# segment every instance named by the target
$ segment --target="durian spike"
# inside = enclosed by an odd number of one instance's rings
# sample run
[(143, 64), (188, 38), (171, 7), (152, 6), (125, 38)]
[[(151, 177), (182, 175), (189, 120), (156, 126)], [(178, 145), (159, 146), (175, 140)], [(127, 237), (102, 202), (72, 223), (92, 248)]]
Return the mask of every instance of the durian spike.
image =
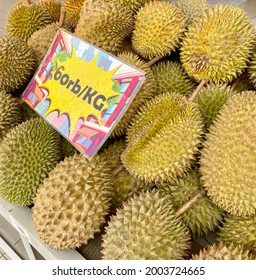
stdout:
[(206, 79), (202, 79), (200, 83), (190, 96), (188, 99), (189, 102), (193, 102), (196, 97), (199, 93), (201, 89), (207, 82), (207, 81)]
[(177, 210), (176, 212), (176, 216), (180, 216), (193, 204), (200, 198), (206, 194), (206, 191), (203, 189), (201, 190), (197, 193)]
[(60, 15), (59, 24), (59, 28), (63, 27), (65, 19), (66, 13), (65, 7), (64, 6), (62, 2)]
[(112, 171), (112, 176), (114, 177), (120, 172), (123, 170), (124, 170), (124, 166), (122, 165), (120, 165)]
[(30, 6), (31, 4), (31, 0), (24, 0), (24, 4), (27, 6)]
[(146, 63), (149, 67), (150, 67), (155, 63), (163, 57), (161, 56), (157, 56), (155, 57)]

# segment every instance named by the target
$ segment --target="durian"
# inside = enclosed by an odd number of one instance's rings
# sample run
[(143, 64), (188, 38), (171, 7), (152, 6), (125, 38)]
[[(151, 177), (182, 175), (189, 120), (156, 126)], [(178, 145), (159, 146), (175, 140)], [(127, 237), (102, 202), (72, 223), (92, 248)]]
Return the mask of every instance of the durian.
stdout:
[(256, 53), (253, 53), (253, 55), (249, 65), (249, 71), (250, 79), (256, 89)]
[(3, 90), (7, 92), (12, 92), (18, 89), (26, 83), (32, 75), (34, 70), (34, 56), (32, 50), (28, 47), (26, 43), (18, 39), (11, 37), (5, 36), (0, 38), (0, 90)]
[(66, 13), (65, 22), (66, 24), (71, 26), (71, 27), (75, 28), (79, 20), (80, 16), (80, 12), (85, 1), (86, 0), (66, 0), (63, 2), (63, 6), (65, 9)]
[(129, 52), (123, 52), (118, 54), (118, 57), (127, 63), (132, 65), (145, 72), (146, 79), (144, 83), (136, 95), (130, 106), (116, 126), (111, 135), (113, 137), (119, 137), (125, 134), (126, 130), (128, 126), (131, 122), (134, 116), (139, 109), (145, 102), (153, 97), (155, 93), (156, 89), (156, 84), (154, 76), (150, 68), (146, 63), (146, 62), (139, 58), (139, 56), (133, 53)]
[(134, 50), (140, 55), (145, 58), (150, 59), (157, 56), (163, 56), (168, 55), (178, 47), (181, 39), (183, 37), (183, 33), (185, 29), (185, 24), (186, 20), (185, 16), (178, 7), (173, 4), (167, 2), (163, 2), (155, 0), (145, 4), (138, 12), (135, 18), (135, 22), (132, 37), (132, 45)]
[(225, 219), (224, 223), (220, 226), (217, 240), (226, 244), (232, 243), (238, 245), (243, 245), (246, 249), (251, 250), (256, 250), (256, 215), (252, 215), (254, 216), (239, 217), (235, 216), (227, 216)]
[(105, 217), (109, 210), (113, 183), (111, 177), (111, 171), (105, 157), (97, 155), (90, 161), (81, 154), (75, 154), (74, 156), (66, 158), (56, 166), (38, 189), (36, 196), (34, 200), (33, 214), (32, 218), (37, 232), (40, 238), (53, 249), (73, 249), (87, 243), (89, 239), (91, 239), (95, 233), (100, 231), (100, 227), (105, 221)]
[[(193, 236), (195, 237), (209, 234), (209, 232), (217, 228), (224, 214), (221, 210), (208, 199), (207, 196), (202, 196), (187, 209), (181, 216), (185, 225), (191, 230)], [(158, 189), (170, 195), (172, 199), (174, 208), (178, 209), (190, 199), (203, 188), (199, 177), (198, 170), (194, 168), (190, 171), (182, 176), (175, 179), (166, 183), (157, 185)]]
[(180, 9), (185, 15), (187, 20), (187, 24), (189, 25), (193, 23), (195, 19), (202, 15), (209, 7), (210, 6), (208, 1), (206, 0), (178, 0), (177, 3), (177, 5)]
[(216, 118), (221, 108), (227, 101), (231, 96), (235, 94), (236, 93), (232, 90), (231, 86), (227, 86), (226, 84), (208, 84), (208, 85), (201, 89), (201, 90), (197, 96), (196, 95), (195, 102), (198, 104), (203, 116), (206, 128), (210, 128), (209, 127), (213, 122)]
[(22, 121), (21, 109), (17, 100), (9, 94), (5, 93), (5, 92), (0, 90), (0, 142), (2, 139), (6, 134), (9, 130), (18, 124)]
[(211, 125), (203, 148), (201, 152), (201, 166), (200, 171), (203, 183), (208, 195), (215, 204), (229, 213), (238, 216), (255, 215), (256, 211), (256, 202), (255, 198), (256, 184), (256, 156), (255, 152), (256, 148), (256, 134), (255, 130), (256, 122), (256, 93), (252, 91), (247, 91), (231, 96), (228, 101), (221, 109), (215, 122)]
[(187, 255), (187, 250), (190, 246), (189, 239), (190, 241), (189, 233), (187, 229), (179, 218), (175, 214), (169, 197), (156, 190), (142, 192), (130, 198), (124, 203), (122, 208), (118, 208), (116, 215), (112, 216), (106, 228), (106, 232), (103, 236), (102, 253), (104, 259), (111, 260), (150, 260), (157, 259), (159, 260), (182, 259)]
[(161, 182), (171, 180), (181, 175), (189, 169), (195, 161), (199, 146), (202, 139), (203, 129), (203, 123), (201, 113), (197, 105), (190, 102), (183, 96), (177, 93), (166, 93), (157, 96), (145, 104), (134, 118), (131, 125), (127, 131), (127, 139), (128, 145), (121, 156), (122, 162), (130, 174), (136, 178), (149, 182)]
[(247, 91), (251, 91), (255, 89), (252, 82), (250, 80), (250, 76), (248, 68), (247, 68), (244, 73), (243, 73), (236, 79), (231, 83), (229, 84), (231, 85), (233, 90), (237, 92)]
[(156, 93), (159, 94), (167, 92), (176, 92), (180, 93), (184, 95), (188, 95), (192, 92), (196, 85), (196, 83), (191, 79), (183, 68), (180, 62), (176, 62), (165, 60), (167, 61), (162, 61), (152, 66), (152, 70), (157, 84), (157, 89)]
[(9, 12), (7, 16), (6, 23), (6, 30), (8, 35), (22, 40), (27, 41), (30, 36), (36, 31), (45, 26), (51, 23), (51, 18), (47, 11), (38, 5), (33, 3), (29, 5), (24, 4), (21, 2), (17, 2), (12, 8)]
[(222, 243), (213, 244), (213, 245), (201, 250), (200, 251), (198, 255), (193, 255), (192, 258), (194, 260), (255, 260), (255, 258), (250, 252), (240, 245), (228, 244), (230, 245), (225, 245)]
[[(38, 0), (37, 4), (48, 12), (50, 16), (52, 22), (57, 22), (59, 20), (60, 16), (61, 6), (61, 2), (60, 2), (57, 0)], [(44, 38), (43, 36), (42, 38)]]
[[(147, 3), (151, 1), (152, 0), (115, 0), (118, 2), (126, 6), (135, 13), (142, 7)], [(112, 0), (106, 0), (109, 1), (114, 1)]]
[(113, 2), (106, 2), (103, 0), (99, 0), (94, 3), (94, 1), (90, 1), (91, 3), (89, 4), (85, 1), (81, 11), (81, 15), (75, 30), (75, 35), (89, 42), (106, 51), (114, 53), (121, 50), (124, 39), (130, 35), (132, 31), (134, 18), (132, 13), (129, 8), (119, 3)]
[(11, 203), (21, 206), (30, 205), (32, 204), (37, 188), (42, 183), (43, 179), (47, 176), (49, 171), (53, 169), (57, 163), (61, 159), (60, 144), (60, 136), (56, 131), (41, 118), (33, 118), (14, 127), (5, 136), (0, 144), (0, 196)]
[(212, 8), (209, 8), (206, 12), (196, 19), (194, 23), (189, 26), (182, 44), (180, 56), (183, 65), (188, 74), (198, 81), (205, 80), (216, 83), (225, 82), (229, 82), (241, 74), (243, 70), (246, 66), (250, 56), (255, 38), (255, 33), (254, 28), (245, 11), (240, 8), (229, 5), (216, 5)]

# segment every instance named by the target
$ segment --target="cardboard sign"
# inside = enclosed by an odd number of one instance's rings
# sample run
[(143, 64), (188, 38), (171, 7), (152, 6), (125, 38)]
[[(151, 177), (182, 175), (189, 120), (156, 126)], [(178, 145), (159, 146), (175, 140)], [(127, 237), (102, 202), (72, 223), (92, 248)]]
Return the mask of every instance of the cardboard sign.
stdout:
[(82, 153), (89, 159), (93, 157), (106, 140), (120, 119), (128, 108), (145, 79), (145, 73), (142, 71), (122, 61), (110, 54), (74, 36), (63, 29), (60, 29), (39, 68), (24, 92), (22, 97), (25, 102), (41, 116)]

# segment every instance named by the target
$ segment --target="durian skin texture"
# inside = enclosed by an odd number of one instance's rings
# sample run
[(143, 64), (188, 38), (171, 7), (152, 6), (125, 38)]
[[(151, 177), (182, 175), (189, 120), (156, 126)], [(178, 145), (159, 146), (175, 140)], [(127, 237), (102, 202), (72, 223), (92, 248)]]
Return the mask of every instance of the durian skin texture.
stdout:
[[(118, 2), (128, 7), (135, 13), (143, 6), (147, 3), (151, 1), (152, 0), (115, 0)], [(112, 0), (106, 0), (109, 1), (114, 1)]]
[(10, 129), (18, 124), (22, 121), (22, 118), (21, 109), (17, 100), (9, 94), (5, 92), (0, 90), (0, 142), (2, 139)]
[(188, 74), (198, 81), (205, 79), (211, 82), (217, 83), (224, 82), (229, 82), (241, 74), (243, 70), (246, 66), (253, 47), (253, 43), (255, 39), (255, 34), (253, 26), (248, 17), (245, 11), (240, 8), (229, 5), (216, 5), (212, 8), (209, 8), (202, 16), (198, 17), (193, 24), (189, 26), (183, 41), (180, 55), (181, 61)]
[(112, 216), (106, 228), (106, 232), (103, 236), (102, 253), (104, 260), (152, 260), (183, 259), (187, 254), (186, 250), (190, 247), (190, 239), (188, 231), (179, 218), (175, 214), (169, 197), (155, 190), (141, 193), (130, 198), (124, 203), (122, 208), (118, 208), (116, 215)]
[(37, 4), (47, 11), (49, 13), (52, 22), (58, 22), (60, 17), (61, 7), (61, 2), (58, 0), (38, 0)]
[(226, 245), (222, 243), (216, 243), (212, 245), (214, 246), (210, 246), (201, 250), (200, 251), (198, 255), (193, 255), (192, 258), (194, 260), (255, 260), (256, 258), (247, 250), (244, 247), (240, 245), (236, 245), (232, 244)]
[(127, 63), (132, 65), (145, 72), (146, 79), (142, 86), (136, 95), (131, 104), (111, 134), (112, 137), (119, 137), (125, 134), (128, 126), (132, 122), (133, 117), (140, 108), (145, 102), (153, 97), (156, 91), (156, 84), (154, 76), (151, 69), (146, 63), (146, 62), (139, 58), (139, 56), (131, 52), (123, 52), (118, 54), (118, 57)]
[(31, 4), (30, 6), (24, 5), (18, 2), (9, 12), (7, 16), (6, 24), (6, 28), (7, 34), (13, 37), (27, 41), (30, 36), (36, 31), (45, 26), (51, 23), (51, 19), (50, 16), (46, 10), (35, 4)]
[(250, 79), (256, 89), (256, 53), (254, 53), (251, 60), (249, 67), (249, 71)]
[(83, 0), (65, 0), (63, 4), (64, 7), (66, 12), (65, 23), (66, 23), (72, 27), (75, 28), (79, 20), (80, 16), (80, 12), (85, 1)]
[(135, 23), (133, 32), (132, 37), (132, 45), (134, 50), (140, 55), (145, 58), (150, 59), (156, 56), (164, 56), (169, 54), (179, 46), (180, 41), (183, 36), (183, 33), (185, 29), (185, 23), (186, 21), (185, 16), (180, 10), (180, 9), (173, 4), (166, 2), (156, 1), (152, 1), (145, 4), (138, 12), (135, 18)]
[(217, 240), (226, 244), (232, 243), (238, 245), (242, 245), (249, 250), (256, 250), (256, 215), (243, 217), (232, 216), (228, 215), (230, 216), (225, 217), (225, 220), (218, 233), (218, 235)]
[(109, 210), (113, 184), (111, 176), (111, 170), (105, 157), (97, 155), (90, 161), (81, 154), (75, 154), (74, 156), (65, 158), (65, 160), (59, 163), (44, 181), (42, 185), (39, 187), (34, 201), (33, 214), (32, 218), (39, 237), (52, 248), (57, 250), (68, 249), (73, 249), (87, 243), (87, 242), (95, 233), (100, 231), (100, 227), (105, 221), (105, 217)]
[(113, 2), (106, 2), (102, 0), (97, 0), (96, 2), (92, 1), (87, 2), (85, 1), (80, 14), (81, 15), (75, 30), (75, 35), (83, 39), (108, 52), (115, 53), (121, 50), (125, 38), (129, 36), (132, 32), (134, 19), (133, 14), (129, 8), (119, 3)]
[(18, 39), (9, 37), (10, 36), (0, 37), (0, 89), (10, 93), (18, 89), (26, 83), (31, 76), (34, 70), (34, 63), (35, 65), (34, 55), (31, 49), (27, 45), (26, 43)]
[(0, 196), (11, 203), (21, 206), (31, 205), (33, 201), (37, 189), (43, 180), (54, 167), (61, 158), (60, 145), (60, 136), (56, 131), (41, 118), (33, 118), (16, 126), (10, 130), (0, 144)]
[(255, 152), (256, 148), (256, 134), (255, 130), (256, 124), (256, 93), (253, 91), (247, 91), (235, 95), (229, 98), (228, 102), (224, 104), (217, 118), (210, 128), (205, 141), (204, 146), (201, 152), (200, 171), (203, 183), (211, 200), (221, 208), (233, 215), (241, 216), (254, 215), (256, 212), (256, 202), (255, 198), (256, 184), (256, 156)]
[(146, 182), (162, 182), (170, 180), (180, 176), (190, 168), (195, 161), (196, 155), (198, 152), (198, 147), (202, 139), (203, 129), (203, 125), (201, 113), (197, 105), (187, 101), (185, 97), (177, 93), (166, 93), (157, 96), (145, 104), (134, 118), (132, 123), (127, 132), (127, 140), (128, 144), (121, 156), (122, 163), (131, 175)]

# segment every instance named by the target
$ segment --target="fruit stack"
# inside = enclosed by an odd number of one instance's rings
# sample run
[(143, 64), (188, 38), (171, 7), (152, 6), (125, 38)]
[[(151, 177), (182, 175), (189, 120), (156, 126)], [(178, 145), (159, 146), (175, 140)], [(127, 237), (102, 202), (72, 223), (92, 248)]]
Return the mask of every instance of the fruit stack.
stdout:
[[(60, 250), (76, 249), (87, 244), (88, 258), (114, 259), (256, 259), (256, 130), (256, 32), (246, 13), (240, 8), (230, 5), (211, 5), (205, 0), (178, 0), (175, 4), (169, 1), (147, 0), (65, 0), (62, 5), (56, 0), (39, 0), (35, 4), (28, 0), (17, 2), (9, 12), (6, 24), (7, 35), (0, 38), (0, 196), (13, 204), (32, 207), (33, 222), (40, 238), (53, 249)], [(73, 147), (21, 100), (22, 93), (48, 49), (59, 27), (64, 27), (79, 37), (146, 72), (146, 80), (127, 112), (116, 127), (106, 145), (89, 161)], [(191, 246), (196, 238), (207, 235), (214, 230), (217, 235), (215, 242), (196, 254), (191, 252)], [(61, 10), (66, 12), (65, 19)]]

